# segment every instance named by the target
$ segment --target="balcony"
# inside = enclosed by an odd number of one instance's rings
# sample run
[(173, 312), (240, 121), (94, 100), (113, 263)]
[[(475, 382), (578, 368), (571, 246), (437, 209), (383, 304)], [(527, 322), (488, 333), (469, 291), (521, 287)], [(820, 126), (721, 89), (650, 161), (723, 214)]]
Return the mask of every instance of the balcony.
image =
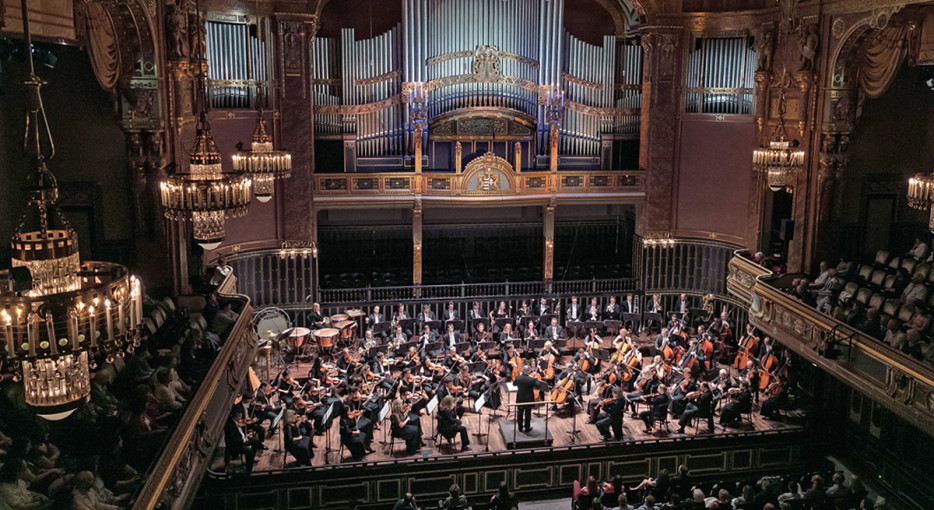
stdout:
[(729, 264), (728, 291), (749, 305), (749, 321), (764, 333), (819, 367), (895, 413), (912, 425), (934, 436), (934, 370), (899, 351), (809, 306), (781, 290), (776, 284), (777, 280), (770, 271), (745, 258), (737, 252)]

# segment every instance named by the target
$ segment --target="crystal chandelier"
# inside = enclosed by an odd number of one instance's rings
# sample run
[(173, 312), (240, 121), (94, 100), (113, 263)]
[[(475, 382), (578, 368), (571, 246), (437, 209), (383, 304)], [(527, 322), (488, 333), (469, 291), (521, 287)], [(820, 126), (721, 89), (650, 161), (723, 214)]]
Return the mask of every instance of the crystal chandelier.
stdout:
[[(95, 368), (93, 358), (98, 355), (106, 356), (108, 363), (137, 347), (142, 314), (140, 282), (121, 265), (105, 262), (80, 261), (76, 234), (56, 207), (58, 192), (56, 180), (47, 167), (40, 140), (39, 118), (46, 119), (39, 91), (42, 83), (35, 74), (30, 53), (30, 79), (26, 82), (28, 111), (26, 138), (31, 160), (31, 172), (26, 186), (27, 206), (12, 238), (11, 269), (0, 272), (0, 327), (2, 334), (0, 366), (17, 381), (23, 381), (26, 403), (33, 407), (39, 416), (51, 420), (67, 418), (81, 403), (87, 401), (90, 391), (90, 370)], [(32, 48), (24, 0), (23, 5), (23, 25), (27, 48)], [(55, 154), (49, 127), (45, 125), (50, 150), (49, 159)]]
[(792, 144), (788, 139), (784, 121), (786, 104), (785, 97), (785, 86), (783, 81), (779, 99), (779, 122), (776, 132), (777, 138), (770, 141), (768, 146), (763, 146), (755, 150), (753, 154), (753, 169), (766, 174), (768, 187), (773, 191), (777, 191), (794, 182), (793, 176), (803, 170), (805, 153)]
[[(205, 67), (202, 53), (199, 49), (198, 95), (199, 107), (199, 119), (196, 126), (196, 135), (194, 147), (191, 153), (188, 173), (180, 172), (169, 176), (160, 183), (161, 201), (165, 217), (174, 221), (191, 221), (193, 225), (193, 236), (200, 246), (209, 251), (218, 248), (225, 237), (225, 220), (229, 217), (240, 217), (248, 211), (252, 195), (252, 182), (249, 176), (239, 173), (222, 172), (221, 157), (215, 145), (206, 116), (207, 103), (204, 79)], [(202, 47), (198, 29), (198, 48)], [(199, 26), (200, 22), (200, 9), (198, 9)]]
[(241, 150), (232, 157), (233, 169), (251, 176), (253, 184), (253, 191), (257, 200), (264, 203), (272, 198), (276, 179), (288, 178), (291, 174), (291, 156), (288, 152), (281, 150), (274, 150), (271, 136), (267, 133), (264, 118), (264, 114), (262, 106), (263, 96), (259, 91), (256, 98), (258, 114), (258, 119), (250, 151)]

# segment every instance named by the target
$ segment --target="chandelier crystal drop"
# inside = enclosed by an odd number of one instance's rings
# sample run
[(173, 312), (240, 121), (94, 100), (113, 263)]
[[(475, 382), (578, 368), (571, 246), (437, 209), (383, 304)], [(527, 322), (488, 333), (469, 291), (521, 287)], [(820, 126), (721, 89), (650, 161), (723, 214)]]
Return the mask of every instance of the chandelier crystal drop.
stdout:
[(233, 170), (244, 173), (252, 178), (254, 194), (257, 200), (264, 203), (270, 201), (274, 192), (275, 180), (291, 177), (291, 154), (283, 150), (274, 150), (272, 137), (267, 133), (262, 106), (263, 96), (258, 92), (256, 99), (258, 107), (258, 118), (253, 137), (250, 151), (241, 150), (232, 157)]
[[(80, 261), (77, 234), (57, 209), (58, 190), (56, 180), (45, 164), (55, 153), (48, 125), (44, 125), (50, 151), (47, 158), (43, 153), (38, 122), (46, 118), (40, 94), (42, 82), (36, 75), (30, 58), (30, 79), (26, 82), (28, 111), (26, 137), (31, 169), (25, 190), (27, 201), (25, 210), (12, 237), (11, 268), (0, 272), (0, 365), (4, 373), (23, 383), (25, 401), (43, 418), (53, 420), (66, 418), (90, 396), (90, 375), (96, 355), (111, 359), (138, 345), (142, 315), (141, 283), (124, 266), (108, 262)], [(31, 46), (26, 8), (23, 1), (23, 23), (27, 49)]]
[(776, 191), (794, 183), (794, 176), (804, 170), (805, 152), (796, 147), (788, 138), (784, 122), (786, 107), (784, 82), (783, 82), (779, 99), (779, 122), (773, 139), (766, 145), (754, 150), (753, 157), (753, 170), (766, 174), (767, 184), (771, 190)]

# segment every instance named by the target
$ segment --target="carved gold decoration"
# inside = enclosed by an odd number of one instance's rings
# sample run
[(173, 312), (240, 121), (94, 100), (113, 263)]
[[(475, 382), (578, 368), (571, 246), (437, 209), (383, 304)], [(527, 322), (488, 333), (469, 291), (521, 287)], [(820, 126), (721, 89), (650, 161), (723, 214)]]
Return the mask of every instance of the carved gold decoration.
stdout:
[(517, 174), (521, 172), (521, 158), (522, 150), (520, 142), (515, 142), (514, 147), (514, 159), (515, 171)]
[(341, 86), (341, 80), (338, 78), (315, 78), (311, 80), (311, 84), (314, 85), (337, 86)]
[(562, 71), (561, 78), (569, 83), (571, 83), (587, 88), (595, 90), (601, 90), (604, 88), (603, 84), (591, 81), (586, 80), (582, 78), (577, 77)]
[(380, 111), (402, 103), (402, 94), (398, 94), (380, 101), (358, 105), (315, 105), (315, 114), (361, 115)]
[(513, 168), (509, 162), (491, 152), (488, 152), (467, 164), (464, 170), (464, 184), (463, 191), (467, 193), (477, 193), (504, 192), (509, 191), (515, 187), (513, 183)]
[(499, 57), (499, 52), (496, 46), (483, 45), (477, 48), (472, 66), (472, 72), (485, 81), (493, 80), (501, 74), (501, 69)]
[[(403, 71), (401, 67), (394, 70), (383, 74), (368, 78), (354, 80), (354, 86), (362, 86), (371, 85), (385, 81), (394, 80), (402, 77)], [(339, 80), (336, 80), (339, 84)]]
[(474, 74), (463, 74), (461, 75), (453, 75), (430, 81), (427, 84), (427, 90), (432, 91), (453, 85), (469, 83), (495, 83), (514, 86), (537, 93), (538, 91), (538, 84), (532, 81), (513, 76), (499, 74), (486, 80), (482, 75)]
[[(464, 51), (454, 52), (434, 57), (427, 59), (426, 64), (429, 67), (443, 62), (460, 58), (468, 58), (477, 56), (477, 51), (466, 50)], [(533, 59), (508, 52), (498, 51), (498, 58), (512, 60), (535, 69), (539, 68), (539, 63)]]
[(833, 37), (838, 40), (842, 39), (846, 30), (846, 23), (842, 18), (838, 18), (833, 21), (831, 28), (831, 32)]
[(462, 167), (462, 144), (458, 141), (455, 146), (455, 173), (461, 173)]

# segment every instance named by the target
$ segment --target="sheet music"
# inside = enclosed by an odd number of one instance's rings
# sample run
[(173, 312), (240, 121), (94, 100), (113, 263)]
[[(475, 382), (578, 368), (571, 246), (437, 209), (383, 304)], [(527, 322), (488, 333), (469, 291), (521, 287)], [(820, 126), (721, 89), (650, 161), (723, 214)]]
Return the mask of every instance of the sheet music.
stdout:
[(328, 408), (322, 420), (323, 423), (327, 423), (329, 421), (334, 408), (334, 403), (332, 403)]
[(482, 408), (486, 402), (486, 393), (482, 395), (475, 401), (474, 406), (474, 410), (476, 413), (480, 413)]
[(390, 412), (391, 404), (388, 400), (380, 411), (378, 415), (378, 421), (382, 422), (389, 413)]
[(426, 407), (426, 411), (428, 415), (431, 415), (438, 404), (439, 403), (437, 394), (435, 394), (431, 400), (428, 403)]
[(278, 415), (274, 418), (270, 428), (275, 429), (281, 420), (283, 416), (286, 409), (285, 406), (284, 408), (283, 406)]

